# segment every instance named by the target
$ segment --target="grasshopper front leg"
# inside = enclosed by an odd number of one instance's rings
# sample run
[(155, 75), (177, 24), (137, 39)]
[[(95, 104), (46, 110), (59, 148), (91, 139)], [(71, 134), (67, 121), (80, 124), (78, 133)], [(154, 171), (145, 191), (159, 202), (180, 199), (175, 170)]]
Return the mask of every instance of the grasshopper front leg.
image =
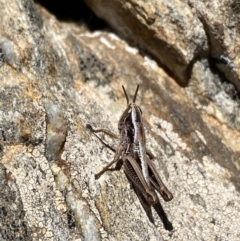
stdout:
[[(95, 174), (95, 178), (98, 179), (104, 172), (108, 170), (110, 166), (111, 166), (116, 162), (118, 162), (120, 158), (122, 153), (125, 148), (120, 144), (117, 150), (111, 147), (100, 139), (97, 135), (95, 135), (99, 140), (111, 150), (115, 153), (113, 161), (112, 161), (102, 169), (99, 173)], [(93, 129), (93, 127), (89, 124), (86, 125), (86, 126), (92, 133), (96, 133), (101, 132), (110, 136), (116, 139), (118, 139), (118, 136), (112, 132), (106, 129)]]
[(114, 139), (119, 139), (118, 135), (117, 135), (109, 130), (105, 129), (100, 129), (102, 128), (98, 129), (94, 129), (90, 124), (87, 124), (86, 127), (87, 128), (92, 132), (95, 133), (101, 132), (105, 134), (110, 136), (111, 137), (116, 138)]
[(124, 148), (122, 148), (124, 147), (120, 145), (116, 151), (116, 153), (115, 153), (113, 161), (112, 161), (103, 168), (99, 173), (95, 174), (95, 178), (98, 179), (103, 173), (109, 169), (109, 167), (113, 165), (114, 163), (119, 161)]

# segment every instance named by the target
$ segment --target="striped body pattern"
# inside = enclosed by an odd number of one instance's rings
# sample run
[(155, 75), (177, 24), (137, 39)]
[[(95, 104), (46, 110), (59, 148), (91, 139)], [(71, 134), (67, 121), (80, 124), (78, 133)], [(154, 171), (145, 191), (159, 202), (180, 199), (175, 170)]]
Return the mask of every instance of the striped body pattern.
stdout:
[[(173, 197), (172, 193), (169, 191), (162, 181), (159, 175), (153, 162), (153, 156), (146, 148), (146, 140), (141, 109), (135, 103), (139, 87), (138, 84), (133, 98), (132, 103), (129, 103), (129, 99), (124, 87), (122, 86), (127, 102), (127, 107), (120, 118), (118, 124), (119, 136), (105, 129), (93, 129), (91, 125), (88, 124), (87, 127), (94, 133), (98, 132), (102, 132), (115, 138), (119, 140), (119, 144), (116, 150), (104, 143), (108, 147), (115, 152), (114, 159), (107, 166), (102, 169), (102, 171), (96, 174), (95, 177), (98, 178), (106, 171), (108, 170), (111, 165), (118, 161), (122, 161), (125, 173), (134, 186), (140, 191), (149, 205), (155, 204), (159, 201), (157, 196), (156, 191), (160, 194), (165, 201), (170, 201)], [(98, 140), (100, 138), (97, 136)]]

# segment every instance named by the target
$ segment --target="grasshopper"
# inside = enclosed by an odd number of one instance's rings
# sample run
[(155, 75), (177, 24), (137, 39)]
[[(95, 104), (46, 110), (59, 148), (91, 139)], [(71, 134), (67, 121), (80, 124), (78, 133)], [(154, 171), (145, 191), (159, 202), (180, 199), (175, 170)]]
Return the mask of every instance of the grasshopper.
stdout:
[(119, 136), (110, 131), (106, 129), (95, 129), (88, 123), (86, 127), (93, 133), (101, 132), (119, 140), (119, 144), (116, 150), (113, 148), (107, 145), (111, 150), (115, 152), (113, 160), (107, 165), (98, 173), (95, 176), (96, 180), (116, 162), (121, 161), (123, 162), (124, 171), (128, 178), (143, 195), (146, 200), (150, 205), (158, 203), (158, 199), (155, 190), (160, 194), (165, 201), (170, 201), (173, 197), (172, 193), (167, 189), (156, 170), (156, 168), (152, 160), (154, 157), (151, 152), (146, 149), (146, 140), (142, 116), (142, 112), (139, 106), (138, 107), (135, 103), (139, 87), (138, 85), (135, 92), (133, 99), (131, 103), (129, 103), (129, 98), (123, 85), (122, 87), (127, 103), (127, 107), (121, 116), (118, 124)]

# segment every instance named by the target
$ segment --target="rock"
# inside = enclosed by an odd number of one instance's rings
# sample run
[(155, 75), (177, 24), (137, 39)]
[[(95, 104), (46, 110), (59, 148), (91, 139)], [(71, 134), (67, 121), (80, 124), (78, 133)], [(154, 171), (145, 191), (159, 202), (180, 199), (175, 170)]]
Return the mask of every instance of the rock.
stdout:
[(208, 48), (207, 36), (202, 24), (195, 12), (187, 3), (180, 1), (153, 1), (147, 2), (143, 0), (139, 1), (104, 1), (86, 0), (85, 1), (96, 14), (98, 16), (106, 21), (118, 31), (122, 36), (130, 41), (133, 45), (137, 45), (146, 50), (163, 66), (174, 76), (178, 79), (181, 84), (186, 85), (188, 79), (190, 75), (190, 68), (193, 62), (203, 54)]
[[(228, 66), (229, 49), (216, 63), (215, 53), (225, 48), (225, 39), (209, 51), (209, 32), (213, 27), (206, 17), (214, 15), (203, 11), (208, 2), (190, 3), (171, 1), (160, 6), (138, 1), (120, 5), (117, 12), (114, 1), (106, 2), (105, 10), (98, 11), (99, 17), (105, 12), (105, 19), (121, 33), (130, 43), (113, 33), (113, 29), (89, 31), (87, 22), (64, 21), (50, 13), (42, 6), (28, 0), (0, 0), (0, 181), (0, 240), (7, 240), (221, 240), (237, 241), (239, 236), (240, 187), (239, 180), (240, 142), (239, 93), (233, 84), (239, 81), (237, 70), (238, 55), (233, 58)], [(116, 133), (119, 118), (126, 107), (126, 101), (121, 88), (123, 84), (131, 98), (138, 83), (140, 87), (136, 102), (142, 109), (147, 139), (147, 147), (155, 156), (154, 163), (165, 184), (174, 195), (174, 199), (166, 203), (159, 197), (160, 203), (151, 207), (146, 204), (137, 190), (132, 187), (123, 171), (107, 171), (97, 181), (93, 176), (113, 159), (114, 153), (104, 145), (86, 128), (86, 124), (101, 128), (106, 128)], [(154, 54), (155, 61), (132, 44), (139, 44), (149, 53), (154, 53), (155, 42), (160, 43), (163, 48)], [(98, 133), (103, 141), (116, 149), (118, 141)], [(183, 88), (177, 84), (176, 80), (188, 86)], [(165, 32), (154, 37), (153, 31)], [(218, 37), (211, 35), (211, 44)], [(123, 22), (122, 13), (129, 22)], [(223, 61), (228, 67), (220, 68)], [(165, 60), (164, 67), (158, 64)], [(237, 21), (234, 14), (231, 21)], [(116, 23), (123, 23), (119, 29)], [(96, 10), (102, 6), (96, 4)], [(165, 18), (159, 18), (161, 12)], [(171, 51), (165, 51), (168, 45)], [(94, 3), (89, 1), (89, 7)]]
[(218, 70), (228, 81), (232, 83), (240, 90), (240, 74), (239, 49), (240, 45), (238, 40), (240, 35), (239, 28), (239, 15), (240, 3), (237, 1), (223, 1), (216, 4), (210, 4), (206, 1), (192, 1), (190, 0), (189, 3), (195, 10), (196, 8), (196, 13), (203, 24), (205, 30), (208, 36), (208, 40), (209, 46), (208, 48), (209, 56), (215, 63), (215, 65)]
[(192, 68), (197, 61), (202, 58), (207, 58), (215, 62), (215, 65), (222, 74), (240, 90), (239, 71), (240, 68), (238, 55), (239, 51), (239, 15), (240, 4), (236, 1), (224, 1), (213, 4), (203, 0), (199, 1), (153, 1), (147, 2), (143, 0), (134, 1), (115, 0), (111, 1), (85, 0), (89, 7), (94, 11), (96, 15), (108, 22), (112, 26), (124, 37), (130, 41), (135, 45), (138, 45), (150, 54), (172, 75), (173, 75), (180, 84), (186, 85), (191, 78), (191, 74)]

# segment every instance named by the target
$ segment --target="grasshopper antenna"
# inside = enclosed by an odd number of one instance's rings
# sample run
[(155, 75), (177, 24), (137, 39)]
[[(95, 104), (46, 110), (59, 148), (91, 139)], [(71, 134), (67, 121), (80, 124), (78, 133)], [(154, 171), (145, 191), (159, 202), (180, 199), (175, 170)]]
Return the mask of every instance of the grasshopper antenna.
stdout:
[(122, 88), (124, 92), (127, 102), (127, 105), (129, 105), (129, 99), (125, 89), (123, 85)]
[(134, 95), (133, 99), (133, 103), (135, 103), (138, 91), (139, 87), (139, 85), (137, 85), (137, 88)]

